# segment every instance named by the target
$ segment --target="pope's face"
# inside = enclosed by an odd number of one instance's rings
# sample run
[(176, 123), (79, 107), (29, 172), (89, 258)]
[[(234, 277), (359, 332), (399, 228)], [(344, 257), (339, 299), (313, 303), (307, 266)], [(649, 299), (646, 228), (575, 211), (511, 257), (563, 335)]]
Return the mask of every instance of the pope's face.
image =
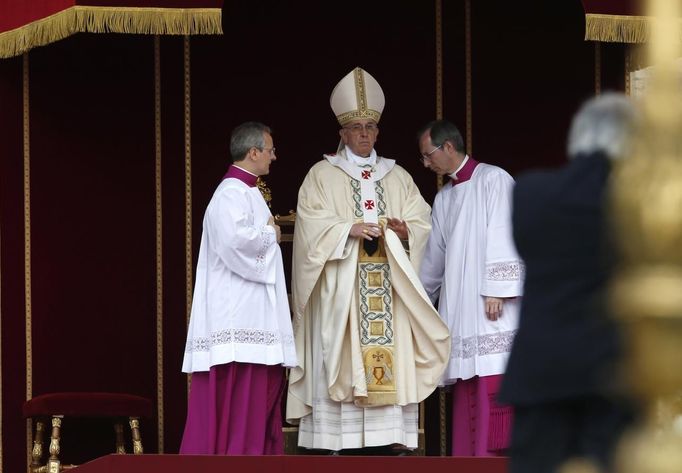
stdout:
[(375, 120), (360, 119), (349, 122), (340, 131), (341, 138), (344, 144), (350, 148), (353, 153), (361, 157), (369, 157), (370, 154), (376, 142), (379, 131)]

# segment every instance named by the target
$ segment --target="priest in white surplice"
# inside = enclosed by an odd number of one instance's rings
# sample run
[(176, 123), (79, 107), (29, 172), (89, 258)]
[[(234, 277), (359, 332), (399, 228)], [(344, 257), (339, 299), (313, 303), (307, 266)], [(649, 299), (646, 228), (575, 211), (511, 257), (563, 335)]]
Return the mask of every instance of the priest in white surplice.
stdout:
[(294, 330), (299, 365), (291, 370), (287, 406), (287, 420), (299, 424), (299, 446), (333, 451), (385, 445), (411, 449), (418, 447), (418, 403), (427, 397), (438, 385), (449, 356), (449, 334), (420, 283), (417, 272), (430, 228), (430, 209), (408, 173), (393, 160), (378, 156), (374, 147), (379, 130), (377, 125), (384, 105), (383, 92), (374, 77), (357, 67), (341, 80), (332, 93), (331, 106), (341, 126), (341, 143), (337, 153), (327, 155), (310, 169), (299, 191), (294, 241), (292, 282), (294, 311)]
[(276, 159), (270, 128), (260, 123), (248, 122), (235, 128), (229, 141), (233, 162), (211, 199), (205, 213), (196, 273), (196, 281), (182, 371), (192, 374), (187, 420), (180, 450), (183, 454), (284, 454), (284, 446), (282, 433), (281, 402), (285, 384), (285, 367), (296, 366), (296, 356), (279, 240), (280, 232), (257, 185), (258, 176), (268, 174), (271, 162)]
[(475, 161), (465, 153), (463, 139), (456, 126), (446, 120), (437, 120), (425, 125), (419, 133), (419, 147), (424, 166), (438, 174), (450, 176), (451, 180), (438, 192), (434, 202), (432, 220), (433, 226), (419, 275), (431, 299), (438, 302), (439, 313), (449, 326), (452, 339), (450, 360), (442, 384), (453, 384), (452, 455), (481, 456), (502, 454), (509, 443), (512, 408), (497, 404), (496, 397), (518, 325), (518, 312), (522, 290), (524, 266), (518, 256), (513, 242), (511, 226), (511, 205), (513, 178), (501, 168)]

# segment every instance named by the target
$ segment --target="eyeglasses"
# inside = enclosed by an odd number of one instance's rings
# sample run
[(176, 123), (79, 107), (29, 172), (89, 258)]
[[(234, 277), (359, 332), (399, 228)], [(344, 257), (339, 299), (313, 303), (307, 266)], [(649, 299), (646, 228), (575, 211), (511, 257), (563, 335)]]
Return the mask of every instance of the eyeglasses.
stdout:
[(262, 152), (266, 151), (272, 155), (274, 155), (276, 150), (276, 148), (274, 147), (270, 148), (266, 148), (256, 147), (256, 149), (258, 149)]
[(426, 153), (422, 153), (420, 157), (420, 161), (423, 162), (431, 159), (431, 155), (435, 152), (440, 149), (444, 146), (445, 142)]
[(364, 125), (357, 123), (352, 125), (343, 127), (345, 129), (349, 131), (354, 134), (359, 134), (363, 132), (363, 130), (368, 133), (374, 133), (378, 131), (378, 126), (373, 123), (368, 123)]

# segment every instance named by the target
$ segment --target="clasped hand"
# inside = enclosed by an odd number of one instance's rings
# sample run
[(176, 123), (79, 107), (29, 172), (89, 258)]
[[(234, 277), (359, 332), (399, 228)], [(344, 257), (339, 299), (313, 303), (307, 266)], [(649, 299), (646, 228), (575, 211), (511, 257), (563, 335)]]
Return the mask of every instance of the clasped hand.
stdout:
[(354, 238), (363, 238), (370, 241), (381, 236), (382, 235), (382, 231), (381, 227), (377, 224), (371, 223), (357, 223), (353, 224), (348, 235)]
[[(383, 235), (383, 231), (380, 225), (372, 223), (362, 223), (353, 224), (348, 235), (354, 238), (363, 238), (370, 241)], [(401, 240), (408, 240), (408, 234), (407, 225), (405, 221), (395, 218), (387, 218), (387, 228), (393, 230)]]

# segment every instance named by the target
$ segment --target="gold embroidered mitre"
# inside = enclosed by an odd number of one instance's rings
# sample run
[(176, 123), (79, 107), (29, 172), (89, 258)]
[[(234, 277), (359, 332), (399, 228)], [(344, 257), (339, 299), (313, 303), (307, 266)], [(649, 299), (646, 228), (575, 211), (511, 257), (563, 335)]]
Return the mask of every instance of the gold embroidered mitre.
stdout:
[(384, 94), (378, 82), (368, 73), (361, 68), (357, 67), (341, 79), (333, 90), (330, 99), (330, 105), (340, 125), (343, 126), (354, 120), (363, 119), (371, 119), (378, 123), (385, 104)]

